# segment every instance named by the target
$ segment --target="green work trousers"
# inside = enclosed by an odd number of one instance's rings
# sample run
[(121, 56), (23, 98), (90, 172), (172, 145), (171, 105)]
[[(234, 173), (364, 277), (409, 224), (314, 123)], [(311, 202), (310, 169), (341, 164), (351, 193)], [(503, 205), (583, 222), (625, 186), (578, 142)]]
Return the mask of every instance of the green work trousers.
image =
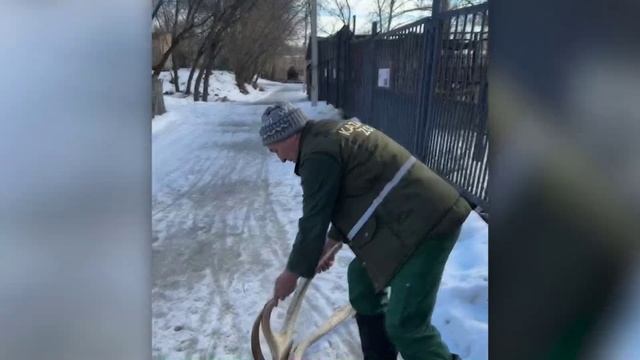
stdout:
[(451, 360), (451, 355), (448, 348), (442, 340), (439, 331), (430, 323), (437, 293), (447, 259), (459, 235), (459, 229), (452, 234), (429, 239), (419, 246), (415, 253), (401, 268), (391, 281), (386, 291), (375, 293), (374, 288), (365, 270), (357, 259), (353, 260), (349, 266), (348, 272), (349, 294), (350, 301), (356, 312), (365, 315), (385, 314), (385, 327), (390, 340), (405, 360)]

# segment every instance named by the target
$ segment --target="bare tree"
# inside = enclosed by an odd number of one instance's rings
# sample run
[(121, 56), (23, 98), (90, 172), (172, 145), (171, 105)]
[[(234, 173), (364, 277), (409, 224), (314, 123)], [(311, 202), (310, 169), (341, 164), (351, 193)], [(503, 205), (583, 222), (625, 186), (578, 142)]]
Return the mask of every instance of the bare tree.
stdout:
[[(371, 15), (372, 21), (377, 21), (381, 32), (390, 31), (398, 25), (396, 20), (406, 18), (406, 15), (427, 16), (432, 13), (432, 0), (375, 0), (375, 9)], [(480, 3), (487, 0), (440, 0), (441, 7), (440, 11), (444, 11)]]
[(162, 85), (162, 81), (156, 77), (152, 77), (152, 116), (161, 115), (166, 112), (163, 96)]
[(334, 34), (341, 29), (334, 23), (330, 23), (332, 24), (318, 25), (318, 34), (320, 34), (326, 36), (330, 36)]
[(168, 59), (181, 42), (193, 34), (196, 29), (206, 25), (211, 22), (215, 14), (212, 10), (217, 8), (223, 0), (164, 0), (160, 6), (156, 18), (159, 19), (158, 26), (165, 31), (171, 34), (171, 43), (168, 49), (162, 55), (156, 64), (153, 65), (153, 76), (157, 77), (163, 69)]
[(375, 7), (375, 12), (374, 16), (379, 25), (381, 32), (386, 32), (392, 29), (393, 20), (404, 13), (407, 13), (413, 11), (418, 11), (417, 8), (421, 7), (421, 4), (413, 4), (422, 1), (418, 0), (376, 0)]
[(191, 86), (194, 76), (196, 70), (199, 66), (201, 60), (205, 52), (205, 48), (206, 42), (202, 41), (192, 60), (191, 65), (190, 73), (186, 85), (185, 94), (187, 95), (191, 94)]
[(382, 25), (386, 15), (386, 4), (387, 0), (376, 0), (376, 4), (375, 2), (376, 7), (372, 15), (380, 28), (381, 32), (382, 31)]
[(311, 2), (308, 0), (303, 0), (304, 12), (304, 34), (303, 47), (306, 48), (307, 46), (308, 36), (310, 23), (311, 11)]
[(171, 57), (172, 73), (172, 80), (176, 93), (181, 91), (179, 74), (178, 71), (181, 68), (189, 67), (192, 56), (194, 44), (198, 40), (190, 38), (181, 42), (179, 46), (174, 50)]
[(328, 14), (339, 19), (345, 27), (350, 25), (352, 13), (352, 3), (348, 0), (326, 0), (319, 2), (319, 8)]
[[(228, 36), (229, 31), (242, 19), (248, 17), (252, 12), (253, 7), (258, 3), (256, 0), (229, 0), (222, 4), (204, 38), (200, 57), (204, 59), (204, 63), (199, 72), (196, 78), (193, 94), (194, 101), (208, 101), (208, 90), (209, 80), (216, 58), (220, 52), (223, 39)], [(200, 95), (200, 86), (204, 78), (202, 94), (202, 98)], [(193, 67), (198, 65), (194, 63)]]
[(152, 20), (155, 19), (158, 12), (164, 1), (165, 0), (153, 0), (152, 3), (153, 8), (152, 15)]
[(463, 7), (471, 6), (479, 4), (488, 1), (486, 0), (444, 0), (441, 2), (443, 2), (442, 6), (443, 10), (441, 11), (445, 11), (449, 9), (455, 9)]
[(200, 63), (205, 53), (205, 49), (208, 44), (208, 40), (207, 37), (210, 36), (211, 28), (207, 28), (197, 31), (193, 38), (186, 41), (189, 43), (187, 54), (190, 61), (187, 61), (189, 67), (191, 68), (186, 85), (185, 94), (187, 95), (191, 94), (192, 84), (196, 70), (200, 67)]
[(251, 83), (255, 88), (258, 74), (265, 69), (287, 44), (287, 40), (291, 39), (304, 21), (305, 8), (307, 8), (306, 1), (290, 0), (261, 0), (249, 15), (236, 24), (225, 41), (225, 54), (236, 76), (236, 84), (241, 91), (246, 93), (245, 83)]
[[(210, 10), (223, 0), (155, 0), (152, 16), (152, 20), (156, 28), (171, 35), (170, 38), (170, 44), (166, 50), (164, 50), (156, 63), (152, 65), (152, 80), (154, 88), (152, 102), (154, 104), (163, 104), (161, 82), (158, 78), (169, 58), (183, 41), (193, 35), (197, 28), (207, 25), (212, 19), (213, 14)], [(176, 91), (179, 91), (179, 82), (178, 73), (175, 63), (173, 69), (173, 80)], [(162, 106), (154, 106), (154, 114), (160, 114), (155, 109), (162, 109)]]

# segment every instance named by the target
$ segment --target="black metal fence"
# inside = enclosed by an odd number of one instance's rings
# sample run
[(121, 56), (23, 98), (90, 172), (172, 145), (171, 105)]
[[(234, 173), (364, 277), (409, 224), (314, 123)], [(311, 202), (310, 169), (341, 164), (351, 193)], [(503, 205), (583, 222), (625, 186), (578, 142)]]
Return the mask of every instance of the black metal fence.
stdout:
[(367, 36), (354, 36), (346, 27), (330, 37), (318, 40), (318, 58), (319, 98), (343, 110), (344, 116), (355, 116), (388, 134), (455, 186), (473, 203), (489, 211), (489, 197), (487, 191), (488, 168), (487, 90), (488, 39), (488, 5), (482, 4), (441, 13), (433, 17), (428, 17), (389, 32)]

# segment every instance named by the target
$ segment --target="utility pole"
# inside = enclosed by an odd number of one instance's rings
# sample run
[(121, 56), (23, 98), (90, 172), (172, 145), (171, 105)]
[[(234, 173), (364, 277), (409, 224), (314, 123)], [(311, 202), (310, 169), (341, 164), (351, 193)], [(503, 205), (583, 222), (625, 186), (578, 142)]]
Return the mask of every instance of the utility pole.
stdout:
[(311, 0), (311, 53), (312, 63), (311, 70), (312, 74), (311, 79), (311, 99), (313, 107), (317, 106), (318, 96), (318, 55), (317, 32), (317, 0)]

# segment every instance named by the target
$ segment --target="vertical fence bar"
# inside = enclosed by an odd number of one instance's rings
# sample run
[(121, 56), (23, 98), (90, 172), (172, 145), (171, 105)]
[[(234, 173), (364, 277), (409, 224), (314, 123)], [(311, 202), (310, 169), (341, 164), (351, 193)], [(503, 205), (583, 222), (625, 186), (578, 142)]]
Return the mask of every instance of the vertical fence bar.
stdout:
[(464, 14), (464, 19), (462, 22), (462, 30), (459, 34), (459, 39), (456, 43), (456, 53), (454, 79), (454, 95), (452, 100), (454, 103), (460, 101), (454, 109), (453, 117), (451, 120), (454, 130), (451, 134), (450, 153), (448, 163), (449, 170), (452, 174), (451, 179), (454, 184), (459, 185), (457, 179), (458, 175), (459, 161), (458, 157), (460, 153), (459, 144), (460, 137), (459, 133), (462, 123), (465, 119), (464, 115), (467, 109), (465, 102), (462, 101), (463, 93), (461, 74), (464, 70), (463, 56), (462, 54), (465, 44), (466, 30), (468, 14)]
[[(459, 22), (459, 17), (455, 15), (455, 30), (453, 35), (447, 33), (447, 42), (449, 45), (447, 48), (447, 57), (445, 62), (447, 71), (445, 77), (445, 82), (448, 100), (455, 97), (455, 85), (454, 81), (456, 56), (455, 50), (457, 45), (456, 40), (458, 34)], [(443, 106), (447, 110), (441, 120), (445, 123), (443, 127), (445, 129), (444, 134), (444, 140), (442, 144), (441, 171), (448, 176), (450, 176), (448, 165), (450, 153), (453, 123), (450, 120), (457, 108), (449, 106)], [(446, 105), (448, 101), (446, 99), (443, 105)]]
[(368, 121), (375, 125), (376, 127), (379, 126), (376, 122), (374, 118), (374, 110), (373, 112), (374, 100), (373, 102), (376, 87), (377, 85), (377, 55), (376, 51), (377, 35), (377, 24), (375, 21), (372, 25), (373, 29), (371, 40), (370, 48), (371, 54), (371, 65), (372, 65), (370, 77), (371, 81), (370, 80), (369, 98), (368, 115), (369, 113)]
[(415, 127), (414, 142), (415, 152), (422, 161), (424, 161), (424, 155), (422, 151), (423, 124), (422, 117), (424, 110), (425, 103), (423, 99), (425, 89), (423, 88), (424, 78), (424, 73), (427, 66), (426, 61), (426, 46), (427, 30), (427, 23), (421, 24), (422, 41), (423, 47), (418, 50), (420, 74), (418, 78), (416, 86), (417, 98), (416, 104), (417, 106), (415, 120), (416, 125)]
[[(480, 35), (481, 40), (480, 45), (481, 56), (480, 57), (480, 74), (481, 76), (480, 81), (482, 85), (481, 92), (481, 110), (478, 127), (480, 129), (484, 129), (483, 133), (478, 135), (474, 147), (482, 147), (482, 151), (484, 154), (480, 160), (482, 168), (488, 171), (488, 161), (487, 157), (488, 153), (487, 130), (487, 99), (486, 95), (487, 87), (487, 70), (486, 63), (488, 54), (484, 54), (485, 44), (484, 36), (486, 32), (485, 29), (485, 25), (488, 24), (487, 19), (488, 13), (485, 9), (483, 13)], [(473, 178), (470, 188), (474, 189), (479, 187), (483, 189), (484, 194), (482, 197), (483, 201), (487, 199), (485, 181), (488, 174), (487, 171), (481, 171), (478, 175)], [(488, 208), (488, 203), (486, 200), (484, 207)]]
[(435, 110), (433, 102), (434, 95), (437, 78), (439, 62), (439, 58), (441, 54), (442, 44), (442, 39), (441, 32), (442, 22), (440, 14), (441, 4), (441, 0), (433, 0), (432, 5), (432, 14), (431, 18), (432, 24), (432, 34), (427, 44), (430, 48), (428, 55), (430, 57), (429, 66), (427, 70), (426, 94), (425, 98), (426, 100), (425, 119), (428, 131), (425, 137), (428, 139), (428, 148), (425, 152), (429, 159), (430, 166), (435, 165), (435, 155), (433, 151), (435, 143), (433, 138), (437, 136), (437, 130), (436, 121), (434, 116)]
[(449, 179), (451, 176), (451, 170), (449, 167), (449, 159), (452, 153), (451, 148), (454, 126), (452, 119), (455, 118), (454, 114), (457, 109), (455, 106), (447, 106), (452, 98), (455, 98), (455, 84), (454, 77), (456, 73), (456, 56), (457, 38), (459, 23), (459, 19), (456, 15), (455, 20), (456, 23), (454, 35), (447, 34), (448, 43), (451, 45), (447, 47), (447, 59), (445, 63), (447, 70), (447, 76), (445, 82), (448, 94), (447, 99), (443, 101), (444, 108), (446, 109), (444, 116), (442, 116), (442, 121), (444, 121), (445, 135), (442, 152), (441, 161), (442, 171)]
[(475, 150), (476, 137), (480, 135), (479, 118), (476, 114), (481, 110), (478, 104), (481, 100), (480, 89), (475, 87), (476, 81), (475, 79), (481, 54), (477, 52), (479, 41), (482, 34), (477, 32), (476, 24), (478, 13), (482, 17), (482, 13), (473, 12), (471, 36), (472, 41), (470, 49), (468, 52), (469, 72), (469, 79), (474, 85), (474, 93), (472, 101), (474, 105), (474, 111), (471, 115), (470, 119), (470, 123), (467, 127), (465, 139), (465, 159), (463, 163), (464, 175), (460, 185), (464, 188), (469, 188), (471, 181), (471, 172), (469, 167), (473, 162), (473, 158)]
[(460, 101), (462, 96), (460, 75), (463, 70), (462, 56), (461, 52), (463, 51), (465, 38), (467, 14), (463, 16), (458, 14), (458, 22), (463, 18), (460, 31), (457, 33), (454, 52), (455, 56), (454, 61), (454, 71), (452, 75), (452, 79), (454, 92), (451, 101), (455, 104), (452, 116), (449, 120), (452, 124), (453, 130), (450, 135), (449, 154), (447, 166), (451, 174), (451, 181), (455, 183), (455, 175), (457, 171), (457, 157), (459, 152), (458, 145), (458, 130), (463, 120), (463, 114), (466, 109), (464, 102)]
[(432, 132), (430, 140), (430, 152), (432, 156), (430, 163), (431, 167), (440, 172), (439, 165), (439, 156), (441, 144), (443, 139), (442, 130), (442, 122), (438, 114), (439, 109), (434, 100), (436, 91), (438, 91), (437, 86), (440, 81), (444, 82), (446, 70), (446, 49), (448, 42), (443, 35), (450, 27), (450, 22), (447, 22), (446, 27), (444, 21), (440, 16), (434, 19), (436, 26), (434, 29), (433, 68), (431, 76), (432, 85), (430, 85), (431, 92), (428, 101), (431, 108), (428, 113), (428, 120), (432, 128)]

